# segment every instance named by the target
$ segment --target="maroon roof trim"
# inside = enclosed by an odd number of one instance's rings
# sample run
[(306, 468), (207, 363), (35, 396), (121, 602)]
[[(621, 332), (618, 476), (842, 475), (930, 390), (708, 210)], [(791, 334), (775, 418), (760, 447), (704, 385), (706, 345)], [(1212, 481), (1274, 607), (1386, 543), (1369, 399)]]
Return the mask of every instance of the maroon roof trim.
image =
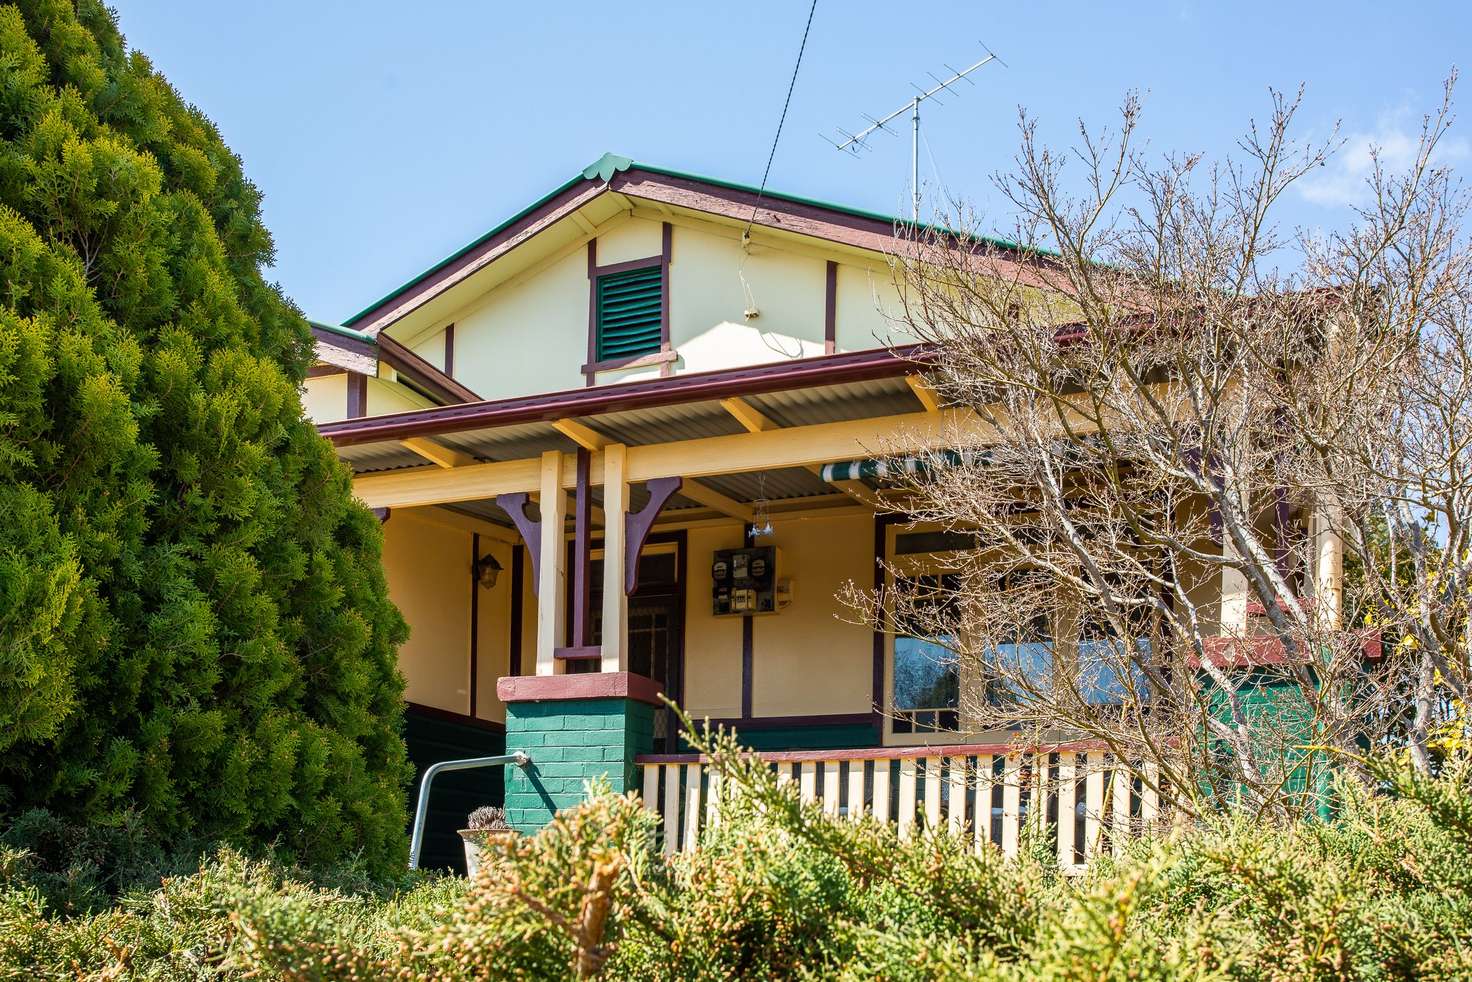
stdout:
[(752, 216), (752, 208), (756, 207), (755, 224), (842, 243), (880, 252), (893, 250), (896, 228), (894, 221), (857, 215), (810, 204), (758, 196), (755, 192), (644, 170), (636, 166), (614, 175), (608, 186), (611, 190), (631, 196), (747, 222)]
[(355, 317), (349, 322), (353, 329), (376, 336), (386, 327), (415, 309), (431, 296), (471, 275), (523, 242), (584, 205), (606, 189), (606, 185), (584, 181), (556, 195), (512, 225), (507, 227), (449, 263), (392, 295), (368, 311)]
[(325, 330), (313, 324), (308, 326), (315, 341), (356, 354), (377, 358), (377, 351), (372, 343), (345, 336), (345, 335)]
[(778, 363), (589, 387), (511, 399), (473, 403), (321, 424), (318, 431), (336, 446), (349, 445), (591, 415), (745, 395), (895, 377), (915, 371), (917, 363), (929, 360), (929, 348), (910, 346), (811, 357)]
[[(637, 165), (614, 175), (607, 186), (612, 190), (630, 196), (786, 231), (881, 253), (894, 253), (900, 240), (897, 235), (908, 224), (892, 219), (853, 213), (813, 203), (759, 196), (755, 191), (642, 169)], [(1024, 285), (1045, 286), (1049, 284), (1034, 269), (1040, 263), (1053, 264), (1052, 258), (995, 242), (974, 242), (957, 233), (940, 233), (954, 247), (986, 250), (999, 275), (1016, 274)]]

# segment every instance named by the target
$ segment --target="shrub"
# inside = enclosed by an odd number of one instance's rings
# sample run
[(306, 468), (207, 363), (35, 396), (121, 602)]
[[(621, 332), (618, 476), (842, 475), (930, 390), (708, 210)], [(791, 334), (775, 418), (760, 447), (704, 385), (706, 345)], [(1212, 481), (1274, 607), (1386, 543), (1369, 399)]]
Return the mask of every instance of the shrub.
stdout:
[[(161, 842), (275, 843), (283, 855), (322, 865), (357, 855), (382, 874), (400, 866), (406, 851), (404, 789), (410, 771), (401, 739), (402, 689), (394, 652), (406, 628), (385, 594), (379, 523), (351, 497), (350, 476), (303, 416), (299, 392), (311, 355), (310, 335), (301, 314), (261, 275), (273, 248), (259, 215), (259, 195), (212, 124), (178, 94), (139, 52), (127, 50), (111, 12), (98, 0), (25, 0), (0, 12), (0, 822), (37, 808), (73, 825), (145, 831)], [(79, 881), (77, 903), (94, 890)]]
[(1164, 841), (1141, 841), (1077, 879), (1059, 875), (1031, 855), (1005, 861), (991, 849), (976, 857), (944, 831), (903, 842), (881, 824), (828, 819), (758, 767), (717, 748), (739, 790), (693, 854), (661, 855), (656, 820), (634, 799), (601, 791), (533, 837), (497, 841), (478, 880), (419, 875), (376, 890), (360, 878), (336, 883), (225, 851), (195, 874), (130, 894), (112, 910), (69, 918), (55, 912), (30, 882), (26, 857), (0, 851), (0, 977), (69, 977), (106, 972), (151, 978), (448, 979), (599, 977), (615, 979), (1194, 980), (1464, 979), (1472, 976), (1471, 768), (1460, 757), (1433, 780), (1375, 761), (1386, 794), (1343, 788), (1344, 807), (1335, 822), (1268, 826), (1239, 822), (1194, 829)]

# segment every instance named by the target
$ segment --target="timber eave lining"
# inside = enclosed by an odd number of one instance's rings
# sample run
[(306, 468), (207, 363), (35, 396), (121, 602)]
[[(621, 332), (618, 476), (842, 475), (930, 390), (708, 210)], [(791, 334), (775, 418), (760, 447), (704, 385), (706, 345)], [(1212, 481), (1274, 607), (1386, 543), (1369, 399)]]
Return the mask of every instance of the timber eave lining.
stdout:
[(931, 358), (931, 349), (918, 345), (810, 357), (787, 362), (574, 389), (527, 397), (473, 403), (320, 424), (318, 432), (338, 447), (531, 422), (541, 422), (730, 397), (893, 377), (913, 372)]

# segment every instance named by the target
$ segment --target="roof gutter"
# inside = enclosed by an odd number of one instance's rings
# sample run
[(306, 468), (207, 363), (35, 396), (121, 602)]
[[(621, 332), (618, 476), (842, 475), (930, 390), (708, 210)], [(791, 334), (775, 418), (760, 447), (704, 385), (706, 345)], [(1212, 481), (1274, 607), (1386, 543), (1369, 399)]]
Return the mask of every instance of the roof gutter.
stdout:
[(317, 429), (336, 446), (343, 446), (496, 427), (529, 422), (542, 422), (738, 396), (897, 377), (920, 371), (933, 357), (932, 347), (912, 345), (899, 347), (812, 357), (772, 364), (575, 389), (527, 397), (480, 402), (373, 417), (356, 418), (321, 424)]

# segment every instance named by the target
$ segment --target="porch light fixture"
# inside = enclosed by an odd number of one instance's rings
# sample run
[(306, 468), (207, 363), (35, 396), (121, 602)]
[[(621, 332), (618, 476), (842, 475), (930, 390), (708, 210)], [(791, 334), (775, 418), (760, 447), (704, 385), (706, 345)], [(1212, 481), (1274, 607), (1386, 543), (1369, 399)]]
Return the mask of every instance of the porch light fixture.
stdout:
[(477, 559), (473, 562), (472, 569), (475, 580), (481, 587), (489, 589), (494, 587), (503, 568), (493, 555), (488, 554)]

